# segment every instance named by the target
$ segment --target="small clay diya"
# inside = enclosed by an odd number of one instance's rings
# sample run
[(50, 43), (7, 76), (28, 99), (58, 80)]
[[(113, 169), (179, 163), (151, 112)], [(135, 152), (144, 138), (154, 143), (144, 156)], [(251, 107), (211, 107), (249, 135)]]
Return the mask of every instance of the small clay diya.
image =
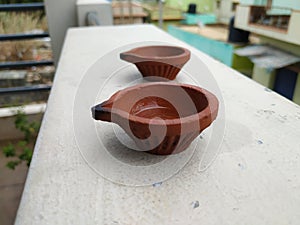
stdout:
[(170, 80), (174, 80), (181, 69), (186, 63), (190, 58), (190, 51), (184, 48), (175, 46), (147, 46), (135, 48), (131, 50), (120, 54), (120, 58), (128, 62), (135, 64), (138, 69), (145, 78), (152, 78), (158, 77)]
[(127, 134), (133, 139), (140, 150), (149, 152), (154, 154), (165, 155), (181, 152), (187, 148), (195, 138), (215, 120), (217, 116), (219, 103), (215, 95), (204, 89), (193, 85), (162, 82), (151, 82), (153, 83), (140, 84), (118, 91), (107, 100), (93, 107), (92, 110), (93, 119), (98, 120), (112, 122), (117, 124), (124, 129)]

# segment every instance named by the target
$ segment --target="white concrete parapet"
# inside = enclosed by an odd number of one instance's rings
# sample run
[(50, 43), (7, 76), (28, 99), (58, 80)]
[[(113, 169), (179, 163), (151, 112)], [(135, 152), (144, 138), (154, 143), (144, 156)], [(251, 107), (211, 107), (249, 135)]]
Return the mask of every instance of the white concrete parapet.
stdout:
[[(75, 28), (68, 31), (49, 101), (37, 142), (15, 224), (38, 224), (120, 224), (124, 225), (145, 224), (196, 224), (250, 224), (299, 224), (300, 218), (300, 150), (299, 134), (300, 130), (300, 107), (193, 48), (151, 25)], [(204, 171), (199, 171), (199, 157), (193, 157), (182, 169), (168, 180), (143, 187), (132, 187), (115, 183), (100, 176), (89, 167), (79, 151), (78, 142), (74, 134), (73, 108), (77, 93), (87, 70), (99, 59), (118, 47), (148, 40), (165, 42), (186, 47), (204, 62), (214, 75), (223, 95), (226, 113), (226, 129), (221, 151), (211, 167)], [(115, 59), (94, 72), (100, 75), (120, 59), (116, 54)], [(110, 167), (105, 160), (95, 158), (93, 162), (106, 167), (106, 173), (110, 173)], [(194, 67), (192, 76), (206, 76), (198, 67)], [(92, 81), (87, 86), (99, 85), (99, 89), (105, 83)], [(92, 148), (94, 143), (90, 140), (82, 150)], [(83, 103), (82, 108), (89, 110), (90, 104)], [(90, 130), (82, 130), (82, 134), (88, 135)], [(88, 94), (91, 89), (87, 88), (84, 93)], [(199, 142), (204, 144), (206, 136)], [(123, 156), (127, 155), (129, 150), (125, 150)], [(137, 161), (133, 158), (128, 163)], [(155, 171), (159, 174), (165, 171)], [(108, 135), (105, 140), (110, 141)]]

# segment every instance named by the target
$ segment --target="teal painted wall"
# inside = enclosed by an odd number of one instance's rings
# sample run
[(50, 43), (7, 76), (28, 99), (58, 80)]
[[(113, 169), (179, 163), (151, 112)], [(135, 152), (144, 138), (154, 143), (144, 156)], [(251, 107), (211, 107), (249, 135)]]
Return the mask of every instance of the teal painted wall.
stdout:
[(193, 25), (197, 24), (201, 21), (204, 24), (215, 24), (217, 21), (217, 19), (215, 15), (213, 14), (191, 14), (185, 13), (183, 14), (184, 18), (183, 22), (184, 24)]
[[(289, 8), (293, 9), (300, 10), (300, 0), (273, 0), (272, 5), (274, 7), (278, 7)], [(267, 4), (267, 0), (240, 0), (240, 4), (245, 5), (265, 5)]]
[(273, 0), (272, 5), (274, 7), (278, 7), (289, 8), (293, 9), (300, 10), (300, 0)]
[(214, 8), (214, 0), (195, 0), (165, 0), (166, 4), (167, 5), (173, 7), (182, 9), (183, 11), (187, 11), (189, 3), (195, 3), (197, 6), (197, 12), (204, 13), (209, 13), (213, 12)]
[(174, 26), (168, 26), (168, 33), (177, 38), (189, 44), (203, 52), (209, 55), (222, 62), (228, 66), (232, 66), (233, 57), (233, 53), (234, 49), (232, 45), (218, 41), (207, 38), (193, 33), (188, 32)]
[(245, 5), (265, 5), (267, 4), (267, 0), (240, 0), (240, 4)]

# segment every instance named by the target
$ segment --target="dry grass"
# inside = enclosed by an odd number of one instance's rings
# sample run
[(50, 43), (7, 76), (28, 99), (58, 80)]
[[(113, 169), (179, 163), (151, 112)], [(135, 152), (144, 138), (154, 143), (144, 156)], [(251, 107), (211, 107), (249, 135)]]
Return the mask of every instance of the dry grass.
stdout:
[(0, 15), (0, 33), (3, 34), (24, 33), (32, 30), (39, 29), (44, 31), (48, 31), (46, 18), (43, 13), (44, 12), (37, 11), (35, 12), (1, 12)]
[(35, 60), (37, 61), (42, 60), (48, 60), (52, 59), (52, 53), (50, 48), (50, 44), (43, 41), (37, 40), (28, 40), (26, 41), (10, 41), (0, 42), (0, 62), (9, 61)]
[[(14, 12), (0, 12), (0, 34), (5, 34), (26, 33), (35, 30), (48, 31), (46, 18), (43, 12), (38, 11), (34, 12), (24, 12), (20, 13)], [(10, 41), (0, 42), (0, 61), (11, 61), (30, 60), (51, 59), (52, 57), (51, 52), (47, 51), (46, 57), (41, 57), (40, 51), (40, 47), (44, 45), (42, 42), (37, 40), (31, 40), (29, 41)]]

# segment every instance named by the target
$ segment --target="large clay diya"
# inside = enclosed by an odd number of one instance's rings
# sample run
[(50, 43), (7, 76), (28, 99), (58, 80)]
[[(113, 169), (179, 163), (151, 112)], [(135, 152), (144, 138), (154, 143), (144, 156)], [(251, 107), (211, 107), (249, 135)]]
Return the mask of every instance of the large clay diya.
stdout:
[(131, 50), (120, 54), (120, 58), (131, 63), (135, 64), (138, 69), (144, 77), (149, 78), (149, 77), (153, 78), (157, 77), (164, 78), (170, 80), (174, 80), (181, 69), (190, 58), (190, 51), (184, 48), (175, 46), (147, 46), (135, 48)]
[(187, 148), (195, 138), (215, 120), (217, 116), (219, 103), (215, 95), (204, 89), (193, 85), (162, 82), (151, 82), (153, 83), (140, 84), (121, 90), (112, 95), (107, 101), (92, 107), (92, 112), (94, 120), (101, 120), (115, 123), (122, 127), (129, 136), (133, 139), (140, 150), (149, 152), (154, 154), (165, 155), (181, 152)]

